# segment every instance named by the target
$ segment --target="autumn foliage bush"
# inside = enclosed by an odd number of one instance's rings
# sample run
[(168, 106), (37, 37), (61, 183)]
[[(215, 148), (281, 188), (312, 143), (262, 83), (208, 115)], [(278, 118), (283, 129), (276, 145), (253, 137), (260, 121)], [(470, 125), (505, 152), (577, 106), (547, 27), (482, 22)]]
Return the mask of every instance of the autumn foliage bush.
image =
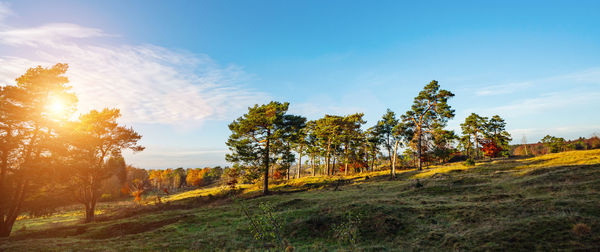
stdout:
[(492, 158), (497, 157), (501, 153), (502, 149), (497, 145), (495, 141), (488, 139), (484, 139), (480, 141), (481, 146), (482, 146), (481, 150), (483, 151), (485, 157), (486, 156)]
[(589, 234), (591, 232), (591, 228), (587, 225), (584, 223), (578, 223), (574, 225), (572, 229), (573, 233), (574, 233), (579, 236), (581, 236)]

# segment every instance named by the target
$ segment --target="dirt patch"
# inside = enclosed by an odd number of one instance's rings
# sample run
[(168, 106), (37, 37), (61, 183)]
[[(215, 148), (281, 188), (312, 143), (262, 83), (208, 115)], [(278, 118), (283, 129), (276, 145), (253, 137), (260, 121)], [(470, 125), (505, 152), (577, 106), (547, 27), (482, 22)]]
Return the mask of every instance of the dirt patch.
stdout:
[(172, 224), (184, 219), (188, 219), (192, 217), (188, 215), (158, 221), (150, 222), (129, 222), (121, 223), (109, 226), (91, 234), (87, 238), (96, 239), (106, 239), (125, 235), (141, 233), (150, 231), (161, 228), (161, 227)]

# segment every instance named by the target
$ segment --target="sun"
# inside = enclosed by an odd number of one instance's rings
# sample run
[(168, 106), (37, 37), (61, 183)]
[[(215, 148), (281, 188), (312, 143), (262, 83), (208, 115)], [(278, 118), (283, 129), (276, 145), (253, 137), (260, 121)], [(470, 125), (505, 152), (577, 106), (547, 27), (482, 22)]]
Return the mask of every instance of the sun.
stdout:
[(57, 97), (52, 97), (47, 104), (46, 109), (49, 116), (55, 119), (64, 119), (67, 115), (67, 106), (65, 102), (61, 99)]

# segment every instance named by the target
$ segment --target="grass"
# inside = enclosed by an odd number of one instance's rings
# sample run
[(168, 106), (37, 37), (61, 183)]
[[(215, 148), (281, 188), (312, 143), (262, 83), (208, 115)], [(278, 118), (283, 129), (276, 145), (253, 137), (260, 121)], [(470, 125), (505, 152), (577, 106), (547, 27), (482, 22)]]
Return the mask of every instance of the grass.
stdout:
[[(244, 187), (240, 197), (253, 215), (259, 214), (258, 205), (262, 202), (269, 202), (275, 209), (274, 215), (281, 220), (282, 232), (296, 251), (377, 250), (574, 250), (600, 250), (600, 150), (559, 153), (524, 159), (508, 159), (479, 162), (474, 166), (464, 166), (459, 163), (431, 167), (422, 171), (400, 170), (396, 180), (389, 180), (387, 171), (344, 177), (310, 177), (273, 185), (274, 195), (259, 197), (260, 188), (252, 186)], [(33, 250), (56, 251), (165, 251), (266, 250), (262, 243), (253, 240), (248, 220), (240, 211), (240, 203), (229, 200), (222, 189), (214, 188), (190, 191), (166, 197), (163, 206), (149, 206), (129, 215), (120, 215), (90, 224), (77, 224), (75, 212), (65, 212), (48, 218), (19, 220), (16, 225), (29, 225), (26, 230), (16, 230), (11, 238), (0, 240), (0, 251), (29, 251)], [(333, 226), (354, 225), (358, 232), (356, 242), (350, 243), (337, 240)], [(360, 218), (358, 222), (346, 223), (349, 213)], [(104, 215), (111, 216), (116, 210), (107, 205)], [(417, 178), (424, 187), (415, 187)], [(48, 223), (62, 224), (53, 226)]]

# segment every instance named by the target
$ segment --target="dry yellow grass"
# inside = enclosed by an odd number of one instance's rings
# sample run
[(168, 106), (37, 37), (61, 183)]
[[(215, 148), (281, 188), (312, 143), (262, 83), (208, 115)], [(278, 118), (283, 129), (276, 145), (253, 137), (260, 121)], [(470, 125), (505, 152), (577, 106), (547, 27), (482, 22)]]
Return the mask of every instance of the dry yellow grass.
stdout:
[(411, 178), (426, 178), (438, 173), (442, 174), (458, 170), (467, 170), (484, 166), (494, 169), (501, 170), (517, 170), (517, 175), (522, 175), (536, 169), (543, 168), (563, 166), (570, 166), (596, 164), (600, 163), (600, 149), (595, 150), (573, 151), (554, 153), (525, 159), (504, 161), (502, 160), (490, 162), (480, 162), (473, 166), (466, 166), (462, 163), (455, 163), (443, 165), (433, 166), (422, 171), (412, 176)]
[(596, 164), (600, 163), (600, 149), (594, 149), (596, 150), (575, 151), (571, 151), (558, 153), (554, 153), (536, 157), (525, 159), (520, 161), (521, 165), (515, 168), (518, 169), (525, 170), (522, 172), (527, 172), (533, 169), (548, 167), (561, 166), (583, 165)]

